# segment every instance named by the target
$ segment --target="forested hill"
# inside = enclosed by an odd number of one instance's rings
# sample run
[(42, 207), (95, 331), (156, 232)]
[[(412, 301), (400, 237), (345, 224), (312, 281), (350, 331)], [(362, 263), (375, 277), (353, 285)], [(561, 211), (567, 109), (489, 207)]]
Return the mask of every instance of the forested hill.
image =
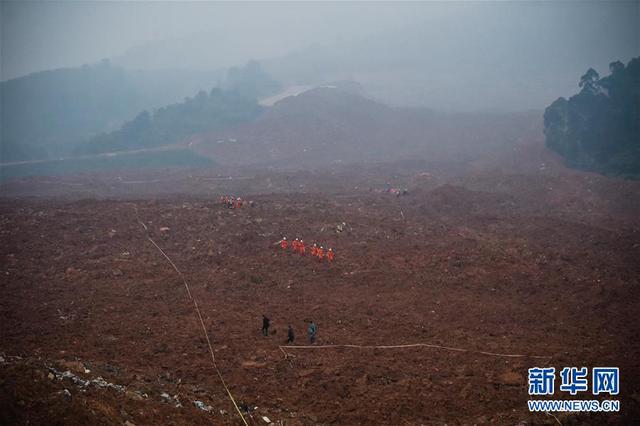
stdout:
[[(280, 85), (262, 70), (258, 62), (250, 61), (243, 66), (217, 71), (167, 70), (130, 70), (111, 65), (109, 61), (105, 60), (96, 65), (41, 72), (0, 83), (1, 115), (0, 163), (23, 160), (58, 158), (80, 151), (88, 151), (79, 146), (97, 135), (116, 131), (126, 122), (139, 115), (135, 123), (140, 124), (146, 115), (140, 111), (156, 109), (173, 103), (159, 114), (159, 118), (174, 113), (178, 108), (175, 103), (195, 94), (200, 90), (209, 90), (213, 87), (221, 87), (245, 98), (267, 96), (280, 90)], [(162, 134), (183, 134), (185, 129), (167, 129)], [(203, 98), (199, 94), (195, 103), (185, 103), (197, 108), (197, 102)], [(194, 117), (195, 122), (201, 117)]]
[(214, 72), (174, 70), (144, 71), (128, 70), (113, 66), (106, 60), (96, 65), (40, 72), (0, 83), (1, 121), (2, 125), (0, 140), (0, 162), (33, 159), (42, 159), (67, 155), (80, 142), (101, 132), (114, 130), (143, 110), (157, 107), (178, 101), (202, 88), (208, 89), (217, 85), (227, 75), (224, 71)]
[(640, 179), (640, 57), (631, 60), (626, 66), (620, 60), (609, 65), (610, 75), (601, 78), (594, 69), (589, 69), (581, 78), (579, 84), (580, 92), (568, 99), (559, 98), (546, 109), (544, 116), (546, 146), (563, 156), (567, 164), (571, 167), (630, 178)]
[(254, 119), (260, 113), (261, 109), (255, 98), (236, 91), (225, 91), (217, 88), (208, 93), (201, 91), (194, 97), (185, 99), (184, 102), (173, 104), (159, 109), (152, 113), (145, 111), (139, 114), (132, 120), (127, 122), (118, 130), (108, 133), (101, 134), (93, 138), (87, 143), (80, 146), (76, 153), (81, 154), (89, 154), (152, 148), (177, 143), (191, 135), (220, 129)]

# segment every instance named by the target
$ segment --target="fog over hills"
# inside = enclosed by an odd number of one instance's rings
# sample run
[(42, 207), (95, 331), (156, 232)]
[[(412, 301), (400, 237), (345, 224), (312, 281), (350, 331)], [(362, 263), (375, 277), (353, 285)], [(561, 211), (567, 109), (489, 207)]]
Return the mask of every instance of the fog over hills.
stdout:
[[(359, 81), (371, 95), (395, 105), (426, 106), (442, 110), (470, 111), (477, 110), (521, 110), (541, 108), (560, 94), (571, 93), (576, 89), (576, 77), (592, 66), (606, 72), (609, 63), (619, 56), (629, 59), (640, 54), (640, 44), (637, 32), (638, 17), (637, 8), (624, 18), (622, 25), (611, 26), (611, 17), (615, 7), (623, 9), (624, 5), (617, 5), (604, 11), (590, 4), (579, 9), (571, 4), (502, 3), (499, 7), (494, 4), (484, 5), (466, 13), (437, 19), (426, 17), (423, 22), (391, 31), (375, 33), (360, 40), (339, 42), (302, 49), (281, 58), (265, 61), (265, 66), (277, 79), (299, 84), (348, 79)], [(593, 32), (594, 28), (607, 28), (602, 32)], [(570, 31), (566, 31), (567, 22), (572, 22)]]
[[(575, 77), (591, 66), (603, 73), (613, 60), (627, 61), (640, 53), (638, 30), (640, 19), (638, 2), (613, 2), (495, 3), (487, 2), (451, 4), (432, 3), (316, 4), (191, 4), (187, 7), (170, 4), (122, 4), (109, 8), (102, 5), (63, 5), (68, 17), (56, 15), (61, 23), (85, 11), (84, 19), (70, 22), (69, 30), (79, 35), (68, 45), (92, 54), (79, 54), (75, 66), (109, 56), (114, 64), (133, 69), (217, 70), (241, 65), (252, 59), (260, 60), (276, 79), (286, 84), (317, 84), (338, 80), (360, 81), (370, 93), (381, 100), (396, 105), (426, 106), (442, 110), (521, 110), (545, 107), (559, 95), (569, 96), (575, 88)], [(37, 58), (30, 46), (49, 44), (48, 40), (34, 40), (39, 34), (25, 34), (24, 26), (18, 28), (21, 20), (42, 21), (47, 24), (41, 35), (61, 32), (47, 19), (32, 14), (25, 17), (13, 11), (18, 7), (10, 4), (3, 7), (7, 26), (5, 30), (3, 79), (14, 77), (25, 70), (52, 55), (43, 51)], [(86, 32), (97, 11), (105, 13), (96, 31), (106, 31), (105, 25), (113, 24), (112, 36), (96, 38), (96, 47), (104, 45), (103, 51), (91, 50), (81, 41), (81, 31)], [(131, 21), (136, 15), (145, 20), (135, 25)], [(21, 44), (15, 41), (15, 34), (23, 35)]]
[[(637, 3), (618, 2), (610, 5), (563, 3), (495, 3), (473, 4), (463, 8), (459, 5), (447, 14), (433, 4), (418, 5), (402, 14), (404, 5), (397, 12), (404, 20), (352, 31), (348, 37), (308, 36), (303, 29), (297, 33), (305, 44), (288, 41), (279, 31), (251, 31), (247, 28), (204, 31), (179, 38), (154, 41), (130, 49), (114, 58), (114, 62), (129, 68), (156, 69), (168, 68), (205, 69), (225, 68), (253, 59), (258, 59), (275, 78), (288, 85), (315, 85), (337, 80), (355, 80), (363, 84), (368, 92), (382, 101), (396, 105), (426, 106), (437, 109), (459, 111), (492, 110), (504, 111), (543, 108), (559, 94), (569, 95), (576, 86), (574, 77), (592, 66), (604, 72), (612, 60), (626, 61), (640, 54), (640, 45), (637, 31), (639, 20)], [(357, 22), (360, 16), (358, 10), (347, 9), (345, 13)], [(330, 21), (345, 32), (344, 18)]]

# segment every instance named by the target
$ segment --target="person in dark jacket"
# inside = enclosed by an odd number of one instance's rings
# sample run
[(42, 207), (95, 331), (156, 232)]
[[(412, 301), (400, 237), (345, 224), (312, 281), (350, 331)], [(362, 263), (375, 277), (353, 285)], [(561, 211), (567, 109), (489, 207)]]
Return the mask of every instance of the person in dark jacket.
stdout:
[(295, 336), (294, 335), (294, 331), (291, 325), (289, 323), (288, 328), (288, 336), (287, 343), (293, 343), (294, 341)]
[(270, 319), (264, 315), (263, 316), (263, 320), (262, 331), (264, 335), (264, 336), (268, 336), (268, 331), (270, 324)]

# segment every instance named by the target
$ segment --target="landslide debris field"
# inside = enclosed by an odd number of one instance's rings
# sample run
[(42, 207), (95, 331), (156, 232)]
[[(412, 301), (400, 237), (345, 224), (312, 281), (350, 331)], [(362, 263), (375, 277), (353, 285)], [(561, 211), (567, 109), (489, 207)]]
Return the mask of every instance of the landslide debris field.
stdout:
[[(410, 191), (401, 197), (375, 191), (392, 178), (364, 179), (371, 187), (358, 186), (359, 178), (346, 175), (294, 175), (205, 181), (207, 194), (136, 198), (134, 193), (114, 194), (114, 185), (99, 183), (108, 199), (3, 199), (0, 203), (0, 248), (2, 297), (0, 301), (0, 424), (237, 424), (241, 422), (214, 369), (196, 312), (179, 275), (146, 237), (151, 237), (181, 270), (201, 310), (220, 371), (250, 424), (264, 424), (262, 416), (285, 425), (338, 424), (556, 424), (628, 424), (640, 414), (640, 325), (636, 319), (640, 310), (640, 229), (637, 215), (640, 184), (569, 171), (555, 175), (481, 175), (447, 181), (425, 173), (407, 174), (395, 180)], [(618, 366), (621, 370), (621, 414), (555, 414), (556, 418), (527, 412), (527, 368), (542, 366)], [(332, 266), (281, 251), (275, 243), (285, 236), (334, 248), (337, 256)], [(318, 324), (318, 349), (283, 349), (289, 322), (296, 331), (296, 344), (307, 344), (305, 319)], [(425, 347), (384, 349), (319, 348), (328, 344), (397, 345), (423, 343), (471, 350), (462, 352)], [(225, 192), (253, 199), (253, 207), (233, 211), (216, 203)], [(271, 336), (263, 337), (260, 331), (263, 312), (273, 320)], [(50, 180), (56, 189), (73, 183), (73, 176)], [(544, 358), (490, 356), (473, 351), (550, 357)], [(92, 183), (86, 178), (76, 180), (79, 189)]]

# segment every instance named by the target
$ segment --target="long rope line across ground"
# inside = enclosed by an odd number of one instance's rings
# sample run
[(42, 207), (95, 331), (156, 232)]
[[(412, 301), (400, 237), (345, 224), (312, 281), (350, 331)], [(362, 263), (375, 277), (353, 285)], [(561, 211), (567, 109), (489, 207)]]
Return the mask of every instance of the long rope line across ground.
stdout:
[[(149, 236), (147, 236), (148, 239), (168, 261), (180, 277), (182, 280), (190, 300), (193, 302), (195, 310), (198, 316), (204, 335), (206, 339), (213, 366), (228, 396), (245, 426), (249, 426), (230, 391), (220, 371), (217, 366), (214, 353), (209, 336), (196, 300), (192, 295), (187, 282), (183, 274), (169, 257), (155, 241)], [(144, 223), (138, 219), (139, 222), (147, 232), (148, 228)]]
[(527, 355), (521, 354), (511, 354), (497, 353), (459, 348), (438, 345), (423, 343), (414, 343), (416, 344), (393, 345), (363, 345), (343, 344), (321, 345), (303, 345), (279, 346), (284, 353), (286, 349), (317, 349), (340, 348), (376, 349), (391, 349), (417, 347), (426, 347), (430, 348), (461, 352), (474, 353), (491, 356), (515, 358), (527, 358), (550, 359), (553, 357), (549, 356)]

